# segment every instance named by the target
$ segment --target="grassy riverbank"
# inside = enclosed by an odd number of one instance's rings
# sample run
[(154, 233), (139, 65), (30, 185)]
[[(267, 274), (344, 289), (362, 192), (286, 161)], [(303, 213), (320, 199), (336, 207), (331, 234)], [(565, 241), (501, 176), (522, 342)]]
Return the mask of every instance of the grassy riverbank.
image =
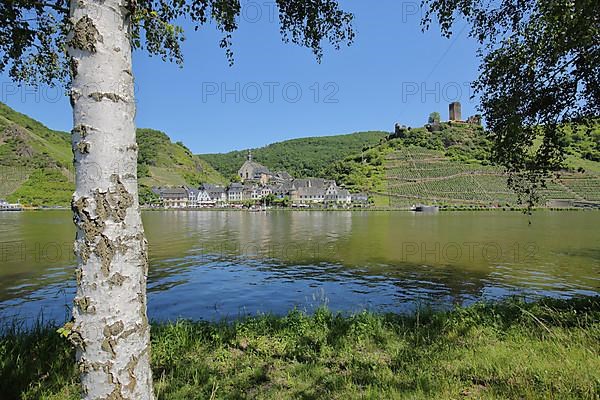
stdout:
[[(412, 316), (382, 315), (363, 313), (348, 317), (321, 310), (310, 316), (295, 311), (283, 317), (260, 316), (225, 324), (183, 322), (153, 326), (153, 349), (152, 358), (157, 398), (172, 399), (364, 399), (596, 399), (600, 398), (600, 297), (562, 301), (546, 299), (532, 304), (510, 301), (494, 304), (480, 304), (446, 313), (421, 311)], [(40, 327), (28, 333), (21, 333), (14, 329), (0, 338), (0, 399), (78, 399), (77, 375), (70, 346), (50, 327)]]

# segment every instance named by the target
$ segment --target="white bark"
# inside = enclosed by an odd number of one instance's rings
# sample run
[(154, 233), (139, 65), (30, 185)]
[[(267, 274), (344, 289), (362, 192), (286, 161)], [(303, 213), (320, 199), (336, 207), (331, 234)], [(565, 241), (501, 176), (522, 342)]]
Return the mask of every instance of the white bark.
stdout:
[(150, 347), (149, 326), (146, 313), (147, 248), (142, 226), (137, 193), (137, 150), (134, 125), (135, 109), (129, 33), (128, 0), (72, 0), (71, 5), (71, 17), (73, 25), (68, 50), (72, 60), (73, 77), (71, 98), (74, 114), (73, 144), (76, 172), (76, 191), (73, 197), (74, 220), (77, 226), (75, 248), (79, 264), (77, 275), (78, 288), (73, 309), (74, 321), (70, 337), (76, 344), (84, 399), (127, 399), (136, 400), (153, 399), (150, 363)]

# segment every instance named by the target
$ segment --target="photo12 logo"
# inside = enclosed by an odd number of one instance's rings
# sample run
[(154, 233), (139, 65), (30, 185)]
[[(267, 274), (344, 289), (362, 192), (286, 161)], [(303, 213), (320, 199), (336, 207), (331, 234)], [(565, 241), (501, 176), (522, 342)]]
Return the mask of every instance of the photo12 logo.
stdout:
[(63, 87), (59, 86), (48, 86), (42, 85), (38, 86), (22, 85), (11, 82), (2, 82), (0, 89), (0, 99), (3, 103), (7, 103), (11, 101), (25, 103), (56, 103), (64, 99), (67, 94), (67, 90)]
[(311, 259), (318, 260), (323, 258), (330, 259), (339, 257), (339, 251), (338, 246), (334, 243), (272, 243), (266, 244), (254, 242), (247, 242), (241, 243), (225, 242), (220, 244), (204, 243), (199, 243), (200, 255), (204, 261), (208, 261), (215, 257), (220, 259), (224, 257), (233, 256), (248, 260), (283, 259)]
[(456, 102), (475, 103), (474, 94), (471, 82), (448, 82), (444, 83), (440, 82), (402, 82), (401, 91), (402, 102), (405, 103), (419, 102), (424, 103), (432, 102), (437, 103), (451, 103)]
[(57, 242), (53, 241), (41, 242), (28, 242), (22, 241), (9, 241), (0, 243), (0, 261), (4, 263), (39, 262), (48, 262), (52, 263), (65, 262), (71, 263), (76, 261), (73, 242)]
[(270, 103), (282, 102), (294, 104), (304, 100), (316, 103), (325, 104), (335, 104), (339, 103), (338, 94), (340, 90), (339, 85), (334, 82), (330, 82), (322, 83), (318, 82), (305, 86), (297, 82), (281, 82), (270, 81), (266, 82), (235, 82), (231, 83), (225, 82), (203, 82), (201, 90), (202, 103), (206, 103), (214, 101), (224, 103), (230, 102), (239, 103), (257, 103), (261, 102)]
[(450, 263), (475, 262), (492, 263), (507, 262), (516, 263), (533, 260), (539, 252), (539, 248), (536, 242), (529, 242), (521, 243), (517, 242), (511, 243), (499, 243), (491, 241), (480, 242), (476, 241), (468, 242), (403, 242), (401, 245), (402, 262), (437, 263)]
[[(0, 101), (4, 103), (16, 102), (32, 104), (47, 103), (53, 104), (65, 99), (75, 94), (75, 92), (64, 86), (60, 85), (53, 86), (43, 85), (34, 86), (9, 82), (2, 82), (0, 85)], [(126, 97), (124, 93), (128, 93), (131, 86), (127, 83), (119, 83), (113, 84), (105, 82), (88, 82), (79, 89), (84, 93), (76, 93), (79, 95), (93, 96), (94, 93), (113, 92)], [(139, 94), (139, 85), (134, 81), (133, 86), (134, 93)], [(137, 103), (137, 96), (133, 98)]]
[(253, 23), (266, 22), (271, 24), (279, 22), (278, 13), (278, 6), (276, 2), (243, 1), (240, 4), (240, 16), (243, 21), (249, 23)]
[(414, 21), (418, 24), (422, 20), (423, 14), (423, 9), (420, 2), (412, 1), (401, 1), (401, 22), (406, 23), (410, 21), (411, 23)]

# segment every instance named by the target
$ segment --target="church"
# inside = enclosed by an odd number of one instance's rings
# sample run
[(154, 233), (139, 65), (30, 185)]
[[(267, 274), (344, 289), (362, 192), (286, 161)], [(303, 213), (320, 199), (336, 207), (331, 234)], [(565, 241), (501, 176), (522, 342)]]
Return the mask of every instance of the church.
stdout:
[(238, 174), (242, 181), (252, 180), (253, 181), (258, 181), (263, 184), (267, 184), (273, 175), (268, 168), (261, 164), (254, 161), (253, 162), (251, 150), (250, 152), (249, 150), (246, 162), (242, 165), (238, 172)]
[(251, 151), (248, 151), (247, 159), (237, 172), (242, 181), (257, 181), (264, 185), (272, 181), (284, 181), (293, 179), (290, 175), (284, 172), (273, 173), (265, 166), (253, 160)]

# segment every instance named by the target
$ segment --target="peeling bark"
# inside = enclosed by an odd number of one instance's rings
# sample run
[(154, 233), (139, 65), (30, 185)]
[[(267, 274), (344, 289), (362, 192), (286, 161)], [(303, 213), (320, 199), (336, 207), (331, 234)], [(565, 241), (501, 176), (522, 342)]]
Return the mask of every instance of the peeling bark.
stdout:
[(153, 398), (150, 364), (150, 346), (149, 327), (146, 310), (147, 246), (143, 231), (137, 193), (137, 149), (134, 124), (135, 108), (131, 68), (130, 23), (127, 11), (128, 0), (80, 0), (71, 2), (71, 18), (74, 26), (68, 42), (73, 78), (70, 98), (74, 114), (74, 125), (72, 136), (76, 173), (76, 190), (71, 201), (77, 233), (74, 247), (78, 262), (76, 277), (78, 286), (73, 309), (74, 320), (69, 337), (76, 347), (84, 399), (117, 399), (144, 400)]
[[(68, 46), (75, 49), (86, 50), (90, 52), (96, 52), (96, 44), (103, 41), (102, 37), (96, 27), (92, 18), (87, 15), (83, 15), (82, 17), (77, 19), (72, 32), (72, 36)], [(82, 2), (80, 7), (85, 7), (85, 2)]]
[(108, 99), (114, 102), (123, 101), (124, 101), (118, 94), (114, 93), (109, 93), (95, 92), (88, 95), (92, 98), (97, 101), (101, 101), (104, 99)]

